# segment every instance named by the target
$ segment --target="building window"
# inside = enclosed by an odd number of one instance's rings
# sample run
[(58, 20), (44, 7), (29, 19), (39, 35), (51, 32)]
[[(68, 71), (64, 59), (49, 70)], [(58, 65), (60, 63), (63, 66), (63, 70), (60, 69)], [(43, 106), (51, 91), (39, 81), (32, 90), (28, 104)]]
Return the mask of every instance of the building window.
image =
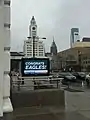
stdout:
[(39, 50), (43, 50), (43, 48), (39, 48)]
[(27, 49), (30, 49), (30, 47), (27, 47)]
[(5, 23), (4, 24), (5, 29), (6, 28), (10, 28), (11, 24)]
[(8, 0), (4, 1), (4, 5), (6, 5), (10, 6), (10, 0), (6, 1)]
[(28, 41), (25, 43), (29, 44), (27, 43), (32, 43)]
[(9, 51), (10, 51), (10, 47), (4, 47), (4, 51), (8, 50)]
[(27, 54), (28, 53), (31, 51), (27, 50)]
[(28, 50), (27, 53), (30, 53)]
[(41, 49), (42, 50), (39, 49), (40, 52), (44, 51)]
[(27, 56), (32, 56), (32, 54), (27, 53)]
[(42, 44), (42, 41), (39, 41), (39, 44)]
[(27, 49), (31, 50), (32, 48), (31, 47), (27, 47)]
[(40, 54), (42, 54), (41, 50), (39, 53)]
[(43, 56), (43, 54), (39, 54), (39, 56)]

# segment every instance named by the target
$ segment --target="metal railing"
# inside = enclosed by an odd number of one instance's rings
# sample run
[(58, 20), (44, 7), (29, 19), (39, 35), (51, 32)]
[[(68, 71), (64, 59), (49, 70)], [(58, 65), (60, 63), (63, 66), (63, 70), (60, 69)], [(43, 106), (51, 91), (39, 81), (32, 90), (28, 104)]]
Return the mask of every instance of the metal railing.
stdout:
[(11, 89), (14, 90), (18, 91), (25, 90), (30, 90), (41, 89), (54, 88), (58, 88), (56, 89), (60, 88), (61, 83), (63, 79), (64, 78), (54, 78), (49, 76), (45, 76), (33, 77), (24, 77), (18, 76), (20, 77), (16, 76), (12, 76), (11, 79)]

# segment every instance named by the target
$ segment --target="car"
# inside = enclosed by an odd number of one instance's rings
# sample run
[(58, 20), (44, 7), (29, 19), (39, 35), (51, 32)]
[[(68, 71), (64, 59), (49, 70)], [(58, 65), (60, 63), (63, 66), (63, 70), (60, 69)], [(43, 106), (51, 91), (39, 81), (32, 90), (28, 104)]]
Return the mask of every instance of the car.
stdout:
[(72, 72), (72, 75), (76, 76), (77, 79), (83, 81), (85, 80), (86, 74), (83, 72)]
[(88, 87), (90, 84), (90, 72), (88, 75), (87, 73), (85, 80), (87, 84)]
[(63, 73), (59, 73), (58, 77), (61, 78), (65, 78), (62, 80), (62, 84), (68, 84), (68, 82), (76, 82), (76, 77), (70, 73), (66, 72), (61, 72)]

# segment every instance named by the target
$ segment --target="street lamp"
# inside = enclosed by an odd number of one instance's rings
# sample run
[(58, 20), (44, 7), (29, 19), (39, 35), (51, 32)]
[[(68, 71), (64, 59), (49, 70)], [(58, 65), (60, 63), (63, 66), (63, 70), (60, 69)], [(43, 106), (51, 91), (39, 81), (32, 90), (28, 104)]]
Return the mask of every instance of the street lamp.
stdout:
[(81, 71), (81, 51), (78, 51), (78, 60), (80, 68), (80, 73)]
[[(32, 37), (27, 37), (28, 39), (32, 38), (33, 40), (33, 59), (35, 56), (35, 38), (38, 38), (34, 36)], [(40, 39), (47, 39), (44, 37), (40, 38), (42, 37), (37, 37)]]

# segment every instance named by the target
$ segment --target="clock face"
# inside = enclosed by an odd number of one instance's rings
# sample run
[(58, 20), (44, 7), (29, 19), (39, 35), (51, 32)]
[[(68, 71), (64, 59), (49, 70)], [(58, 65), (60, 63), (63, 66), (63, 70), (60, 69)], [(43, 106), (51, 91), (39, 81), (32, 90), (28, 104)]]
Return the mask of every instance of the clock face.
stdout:
[(35, 30), (37, 28), (33, 27), (32, 26), (32, 30)]

